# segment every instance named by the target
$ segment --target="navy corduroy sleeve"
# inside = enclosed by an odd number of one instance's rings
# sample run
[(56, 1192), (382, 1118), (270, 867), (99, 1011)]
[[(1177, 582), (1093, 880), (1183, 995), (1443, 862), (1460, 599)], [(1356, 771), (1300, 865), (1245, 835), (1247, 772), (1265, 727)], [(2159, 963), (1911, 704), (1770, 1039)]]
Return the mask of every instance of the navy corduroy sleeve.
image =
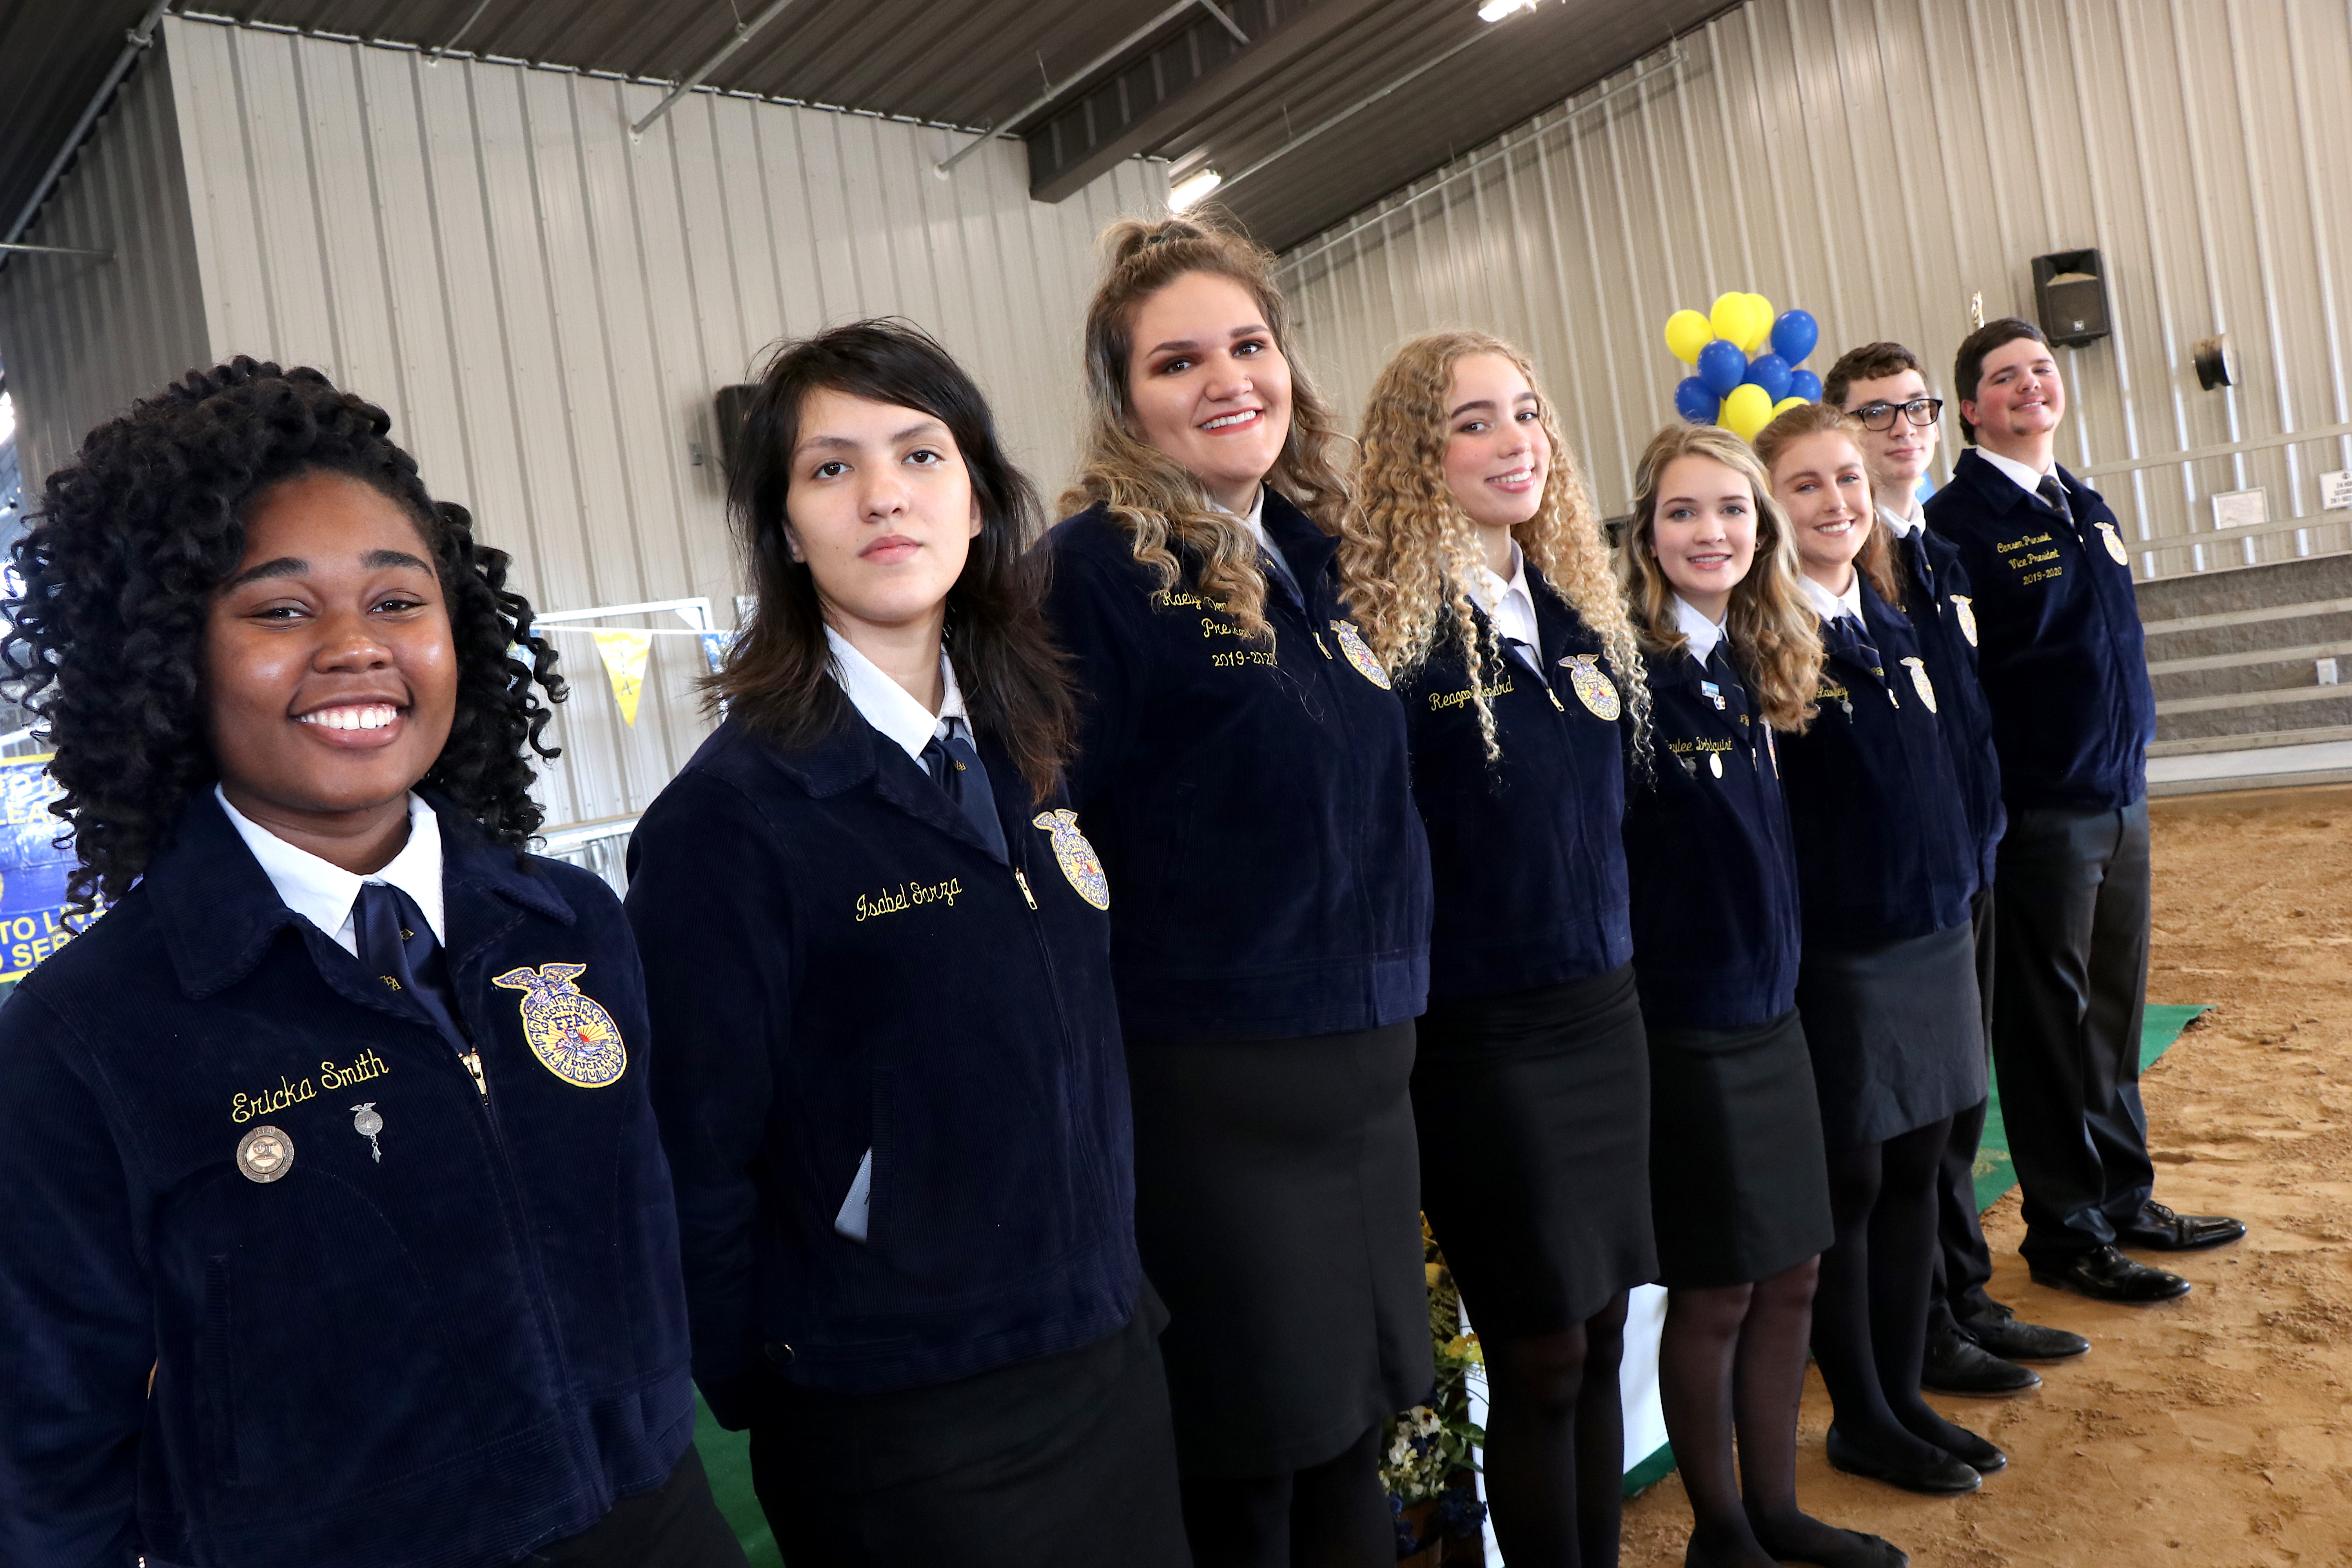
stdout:
[(1083, 814), (1100, 790), (1114, 780), (1135, 742), (1140, 719), (1140, 637), (1127, 622), (1141, 597), (1131, 584), (1110, 582), (1091, 557), (1059, 531), (1039, 547), (1056, 551), (1048, 612), (1058, 641), (1072, 658), (1079, 709), (1077, 742), (1066, 782), (1073, 806)]
[(691, 770), (673, 781), (647, 812), (631, 839), (627, 909), (643, 958), (654, 1040), (650, 1089), (676, 1190), (697, 1382), (722, 1426), (741, 1430), (754, 1415), (762, 1351), (756, 1240), (759, 1194), (755, 1174), (789, 1042), (797, 963), (785, 868), (757, 807), (731, 784)]
[(147, 1380), (155, 1362), (154, 1308), (135, 1247), (136, 1225), (122, 1157), (98, 1088), (84, 1078), (88, 1061), (68, 1025), (38, 995), (19, 993), (0, 1009), (0, 1563), (29, 1568), (118, 1568), (134, 1549), (133, 1511)]

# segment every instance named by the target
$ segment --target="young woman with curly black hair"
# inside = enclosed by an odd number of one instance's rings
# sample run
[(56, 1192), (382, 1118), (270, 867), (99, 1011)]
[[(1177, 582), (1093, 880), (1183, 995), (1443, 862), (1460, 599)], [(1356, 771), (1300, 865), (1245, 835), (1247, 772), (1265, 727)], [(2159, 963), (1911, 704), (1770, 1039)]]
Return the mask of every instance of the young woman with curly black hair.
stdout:
[(793, 1568), (1188, 1568), (1159, 1333), (1167, 1316), (1142, 1280), (1136, 1241), (1129, 1089), (1110, 967), (1110, 882), (1061, 785), (1074, 724), (1063, 659), (1044, 630), (1034, 492), (1004, 454), (980, 390), (943, 349), (906, 322), (850, 323), (780, 349), (761, 375), (740, 439), (730, 501), (760, 597), (716, 685), (729, 717), (646, 812), (631, 843), (629, 895), (661, 1045), (653, 1091), (676, 1174), (698, 1380), (722, 1425), (749, 1428), (754, 1486)]
[(22, 984), (0, 1019), (0, 1561), (415, 1568), (509, 1563), (741, 1568), (697, 1459), (674, 1206), (646, 1090), (643, 984), (625, 918), (596, 877), (521, 853), (539, 820), (527, 759), (564, 688), (498, 552), (478, 543), (464, 509), (432, 500), (381, 411), (314, 373), (243, 360), (189, 377), (89, 434), (75, 461), (53, 476), (16, 561), (25, 585), (5, 655), (53, 740), (79, 902), (112, 907)]

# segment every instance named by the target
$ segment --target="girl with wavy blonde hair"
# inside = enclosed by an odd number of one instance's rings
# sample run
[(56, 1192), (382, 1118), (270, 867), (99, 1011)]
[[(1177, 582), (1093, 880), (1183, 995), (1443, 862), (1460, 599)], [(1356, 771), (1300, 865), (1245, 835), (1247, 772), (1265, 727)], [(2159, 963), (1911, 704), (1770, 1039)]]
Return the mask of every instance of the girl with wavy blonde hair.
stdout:
[(1265, 252), (1202, 221), (1115, 223), (1084, 338), (1090, 414), (1081, 475), (1045, 546), (1054, 564), (1049, 612), (1080, 687), (1071, 794), (1107, 878), (1114, 972), (1133, 1089), (1137, 1230), (1145, 1271), (1174, 1314), (1163, 1341), (1189, 1546), (1201, 1568), (1295, 1560), (1381, 1568), (1394, 1561), (1394, 1529), (1378, 1472), (1382, 1419), (1422, 1400), (1433, 1382), (1409, 1079), (1428, 984), (1429, 850), (1412, 797), (1403, 714), (1388, 673), (1349, 618), (1335, 562), (1350, 504), (1329, 412), (1291, 358), (1290, 317)]
[(1629, 1290), (1655, 1274), (1649, 1184), (1647, 1057), (1635, 985), (1622, 825), (1629, 753), (1646, 742), (1650, 704), (1645, 671), (1580, 476), (1523, 354), (1486, 333), (1454, 331), (1409, 341), (1379, 375), (1362, 421), (1361, 515), (1339, 552), (1350, 606), (1403, 695), (1417, 804), (1429, 837), (1434, 898), (1429, 1008), (1421, 1019), (1412, 1088), (1424, 1210), (1479, 1328), (1490, 1380), (1486, 1470), (1496, 1531), (1511, 1563), (1528, 1568), (1569, 1568), (1616, 1560), (1623, 1442), (1618, 1379)]
[(1899, 1568), (1906, 1557), (1885, 1541), (1828, 1525), (1800, 1510), (1795, 1490), (1797, 1421), (1822, 1253), (1834, 1238), (1828, 1159), (1806, 1028), (1795, 1002), (1804, 943), (1795, 843), (1780, 779), (1790, 736), (1811, 724), (1823, 651), (1817, 621), (1801, 587), (1791, 528), (1748, 444), (1723, 429), (1674, 425), (1652, 437), (1637, 468), (1637, 492), (1620, 547), (1620, 564), (1647, 661), (1659, 765), (1631, 792), (1624, 826), (1637, 983), (1648, 1045), (1654, 1236), (1669, 1303), (1660, 1350), (1661, 1403), (1695, 1521), (1685, 1561), (1695, 1568), (1756, 1568), (1790, 1559), (1843, 1568)]
[[(1555, 596), (1598, 638), (1618, 685), (1630, 700), (1634, 751), (1646, 750), (1648, 705), (1642, 658), (1581, 470), (1560, 435), (1550, 404), (1540, 395), (1531, 365), (1518, 349), (1489, 334), (1464, 331), (1428, 334), (1410, 341), (1395, 353), (1373, 385), (1360, 433), (1360, 524), (1349, 530), (1339, 556), (1351, 613), (1375, 654), (1395, 673), (1415, 670), (1440, 642), (1458, 642), (1465, 670), (1489, 668), (1501, 651), (1472, 613), (1478, 564), (1498, 544), (1517, 548)], [(1528, 497), (1534, 504), (1524, 519), (1491, 530), (1482, 546), (1480, 526), (1449, 482), (1446, 454), (1452, 433), (1455, 366), (1476, 355), (1507, 361), (1532, 399), (1527, 407), (1486, 414), (1491, 424), (1531, 423), (1540, 433), (1549, 458)], [(1492, 711), (1478, 682), (1471, 682), (1472, 701), (1490, 758), (1496, 754)]]

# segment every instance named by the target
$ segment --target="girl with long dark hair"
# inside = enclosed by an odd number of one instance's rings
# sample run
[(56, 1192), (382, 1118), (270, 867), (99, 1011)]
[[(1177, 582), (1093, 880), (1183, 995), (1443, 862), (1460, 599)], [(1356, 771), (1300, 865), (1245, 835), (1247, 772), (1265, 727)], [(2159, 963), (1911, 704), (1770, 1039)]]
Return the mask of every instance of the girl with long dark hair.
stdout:
[(630, 895), (658, 1038), (654, 1094), (677, 1180), (697, 1379), (722, 1426), (749, 1428), (755, 1489), (793, 1565), (1183, 1564), (1167, 1395), (1156, 1341), (1165, 1318), (1138, 1268), (1127, 1082), (1109, 966), (1109, 919), (1125, 886), (1098, 861), (1060, 783), (1072, 736), (1072, 699), (1040, 613), (1047, 559), (1028, 551), (1037, 509), (974, 384), (940, 346), (906, 323), (868, 321), (782, 346), (763, 370), (741, 433), (730, 497), (759, 600), (713, 687), (729, 717), (647, 811), (630, 847)]
[(228, 1563), (272, 1568), (554, 1564), (566, 1568), (741, 1568), (698, 1461), (672, 1190), (646, 1092), (648, 1031), (638, 961), (622, 910), (596, 876), (522, 852), (540, 819), (528, 758), (564, 688), (500, 552), (478, 542), (464, 508), (431, 498), (383, 413), (317, 374), (242, 360), (189, 377), (99, 428), (56, 474), (15, 560), (25, 584), (5, 652), (55, 749), (56, 813), (74, 833), (77, 901), (113, 900), (102, 918), (27, 978), (0, 1014), (0, 1560), (21, 1563)]
[(1382, 1419), (1424, 1396), (1433, 1382), (1409, 1079), (1427, 981), (1429, 876), (1425, 837), (1411, 798), (1403, 717), (1389, 676), (1349, 617), (1333, 561), (1351, 508), (1329, 412), (1292, 359), (1288, 316), (1266, 253), (1204, 223), (1117, 223), (1084, 336), (1090, 415), (1079, 476), (1046, 547), (1055, 565), (1052, 618), (1077, 661), (1081, 695), (1073, 791), (1123, 898), (1113, 912), (1112, 959), (1135, 1089), (1139, 1234), (1146, 1265), (1173, 1314), (1165, 1343), (1192, 1550), (1200, 1566), (1392, 1563), (1395, 1537), (1377, 1470)]
[(1617, 1562), (1623, 1448), (1618, 1370), (1630, 1288), (1655, 1275), (1649, 1194), (1647, 1062), (1633, 969), (1625, 858), (1620, 834), (1628, 755), (1646, 752), (1650, 701), (1643, 662), (1581, 477), (1524, 356), (1496, 338), (1458, 331), (1416, 338), (1397, 351), (1374, 384), (1361, 427), (1363, 531), (1339, 552), (1347, 595), (1372, 652), (1393, 672), (1405, 705), (1416, 799), (1430, 841), (1435, 898), (1430, 1005), (1421, 1019), (1412, 1089), (1421, 1152), (1423, 1205), (1479, 1334), (1489, 1384), (1484, 1474), (1503, 1552), (1523, 1568), (1596, 1568)]

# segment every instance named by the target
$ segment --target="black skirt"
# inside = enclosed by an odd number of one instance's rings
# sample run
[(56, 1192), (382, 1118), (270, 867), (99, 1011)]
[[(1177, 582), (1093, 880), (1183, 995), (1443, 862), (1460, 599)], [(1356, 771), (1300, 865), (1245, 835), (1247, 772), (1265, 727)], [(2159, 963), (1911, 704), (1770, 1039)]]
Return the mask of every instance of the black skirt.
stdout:
[(836, 1394), (772, 1382), (768, 1406), (752, 1422), (750, 1447), (754, 1486), (783, 1559), (794, 1568), (1030, 1568), (1042, 1563), (1189, 1568), (1158, 1335), (1167, 1315), (1147, 1288), (1128, 1326), (1092, 1343), (942, 1384), (870, 1394)]
[(1136, 1140), (1138, 1238), (1144, 1267), (1172, 1314), (1161, 1343), (1182, 1471), (1204, 1479), (1268, 1476), (1330, 1460), (1386, 1416), (1423, 1400), (1434, 1380), (1420, 1226), (1418, 1162), (1409, 1089), (1415, 1033), (1410, 1021), (1369, 1031), (1278, 1040), (1192, 1042), (1130, 1040), (1129, 1053)]
[(1651, 1186), (1660, 1281), (1670, 1288), (1698, 1289), (1757, 1282), (1771, 1278), (1824, 1250), (1832, 1238), (1824, 1144), (1804, 1031), (1794, 1008), (1766, 1024), (1731, 1029), (1647, 1028), (1651, 1072)]
[(1987, 1098), (1986, 1047), (1972, 925), (1964, 923), (1930, 935), (1864, 949), (1831, 949), (1809, 942), (1803, 953), (1796, 998), (1811, 1058), (1826, 1147), (1844, 1151), (1876, 1142), (1956, 1113)]
[(1619, 1291), (1655, 1278), (1649, 1177), (1649, 1065), (1632, 967), (1628, 964), (1587, 980), (1433, 1005), (1421, 1021), (1412, 1092), (1421, 1157), (1423, 1206), (1478, 1331), (1495, 1336), (1549, 1334), (1582, 1323)]

